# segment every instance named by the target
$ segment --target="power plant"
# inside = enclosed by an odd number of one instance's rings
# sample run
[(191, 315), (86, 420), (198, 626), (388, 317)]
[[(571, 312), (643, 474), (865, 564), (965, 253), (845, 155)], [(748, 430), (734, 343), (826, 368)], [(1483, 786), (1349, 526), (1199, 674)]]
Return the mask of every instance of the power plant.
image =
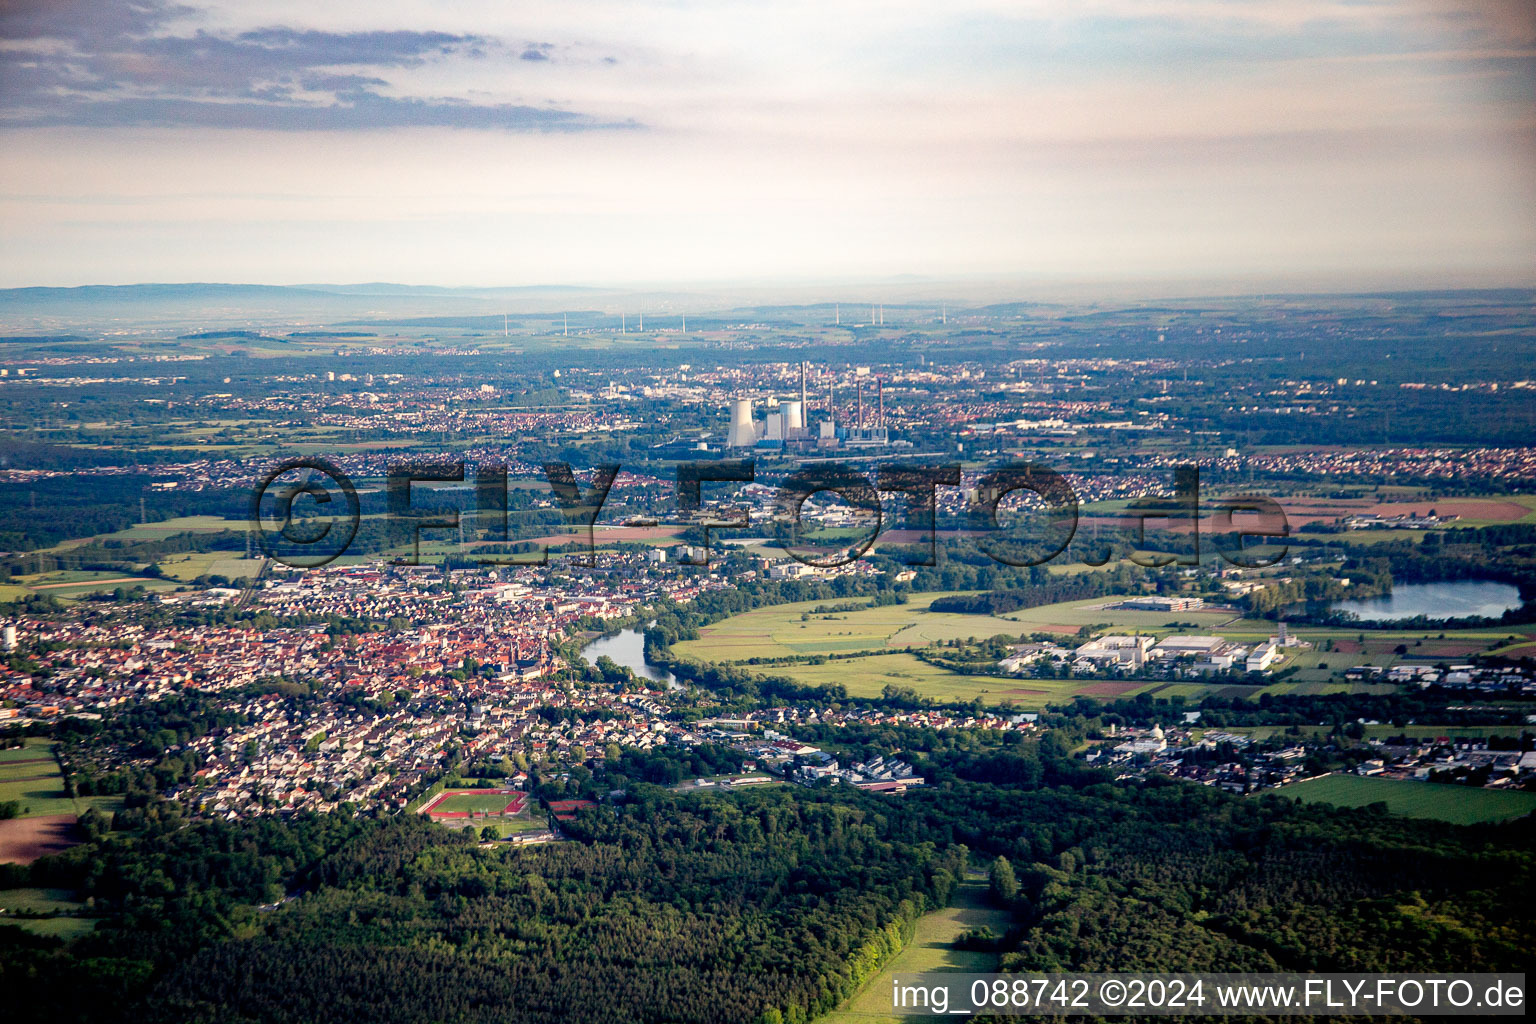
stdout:
[[(862, 380), (856, 380), (856, 409), (854, 423), (838, 425), (831, 378), (827, 383), (826, 406), (816, 427), (812, 428), (812, 411), (808, 396), (807, 365), (802, 361), (800, 368), (800, 398), (771, 398), (764, 404), (767, 411), (760, 424), (755, 418), (752, 399), (742, 398), (732, 399), (726, 447), (735, 448), (757, 448), (770, 451), (794, 448), (883, 447), (889, 443), (887, 429), (884, 422), (883, 381), (876, 379), (876, 409), (871, 421), (866, 422)], [(866, 368), (860, 368), (860, 376), (867, 372)]]

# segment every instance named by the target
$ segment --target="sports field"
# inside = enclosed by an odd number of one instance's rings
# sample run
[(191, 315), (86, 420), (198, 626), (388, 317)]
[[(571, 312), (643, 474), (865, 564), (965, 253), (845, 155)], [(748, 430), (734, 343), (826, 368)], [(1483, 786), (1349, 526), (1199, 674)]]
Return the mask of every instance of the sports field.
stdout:
[(962, 951), (953, 948), (954, 939), (967, 930), (987, 927), (1000, 936), (1010, 927), (1007, 913), (988, 904), (985, 881), (973, 877), (958, 885), (953, 905), (923, 916), (917, 923), (913, 940), (898, 954), (857, 994), (836, 1010), (820, 1019), (819, 1024), (893, 1024), (912, 1019), (891, 1014), (891, 980), (893, 976), (926, 972), (945, 972), (982, 973), (996, 970), (998, 957), (994, 953)]
[(1331, 774), (1283, 788), (1281, 795), (1307, 802), (1318, 802), (1340, 807), (1361, 807), (1378, 802), (1384, 802), (1391, 812), (1411, 817), (1435, 819), (1455, 824), (1470, 824), (1511, 819), (1536, 811), (1536, 794), (1410, 781), (1404, 781), (1339, 774)]
[(522, 810), (525, 803), (525, 796), (520, 793), (496, 790), (446, 790), (422, 808), (421, 812), (432, 817), (515, 814)]

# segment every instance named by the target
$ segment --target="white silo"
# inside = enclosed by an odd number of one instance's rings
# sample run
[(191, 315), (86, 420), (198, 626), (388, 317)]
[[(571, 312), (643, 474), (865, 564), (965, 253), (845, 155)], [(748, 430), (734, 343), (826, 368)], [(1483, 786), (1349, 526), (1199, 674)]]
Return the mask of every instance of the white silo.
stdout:
[(752, 402), (748, 399), (737, 399), (732, 402), (730, 423), (727, 442), (730, 447), (750, 447), (757, 442), (757, 434), (752, 412)]
[(3, 629), (3, 647), (5, 651), (14, 651), (17, 647), (17, 630), (15, 625), (11, 624), (6, 624)]

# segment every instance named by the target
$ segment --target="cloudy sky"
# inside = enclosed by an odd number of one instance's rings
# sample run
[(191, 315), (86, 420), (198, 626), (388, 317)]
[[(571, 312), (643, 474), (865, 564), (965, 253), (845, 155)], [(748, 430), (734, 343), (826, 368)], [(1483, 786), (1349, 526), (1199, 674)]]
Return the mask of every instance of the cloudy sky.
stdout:
[(1536, 1), (1513, 0), (744, 0), (617, 2), (610, 0), (224, 0), (0, 0), (0, 286), (202, 280), (273, 283), (373, 281), (483, 285), (837, 280), (901, 275), (1029, 281), (1223, 280), (1237, 284), (1531, 283), (1536, 262)]

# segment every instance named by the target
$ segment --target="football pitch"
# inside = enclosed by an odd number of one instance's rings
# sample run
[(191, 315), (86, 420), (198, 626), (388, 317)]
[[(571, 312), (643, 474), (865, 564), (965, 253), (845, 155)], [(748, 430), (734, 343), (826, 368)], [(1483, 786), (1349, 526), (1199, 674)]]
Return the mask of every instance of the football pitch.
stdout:
[(525, 799), (523, 794), (497, 791), (448, 790), (422, 809), (421, 813), (432, 815), (486, 814), (500, 815), (510, 806), (516, 804), (519, 811)]

